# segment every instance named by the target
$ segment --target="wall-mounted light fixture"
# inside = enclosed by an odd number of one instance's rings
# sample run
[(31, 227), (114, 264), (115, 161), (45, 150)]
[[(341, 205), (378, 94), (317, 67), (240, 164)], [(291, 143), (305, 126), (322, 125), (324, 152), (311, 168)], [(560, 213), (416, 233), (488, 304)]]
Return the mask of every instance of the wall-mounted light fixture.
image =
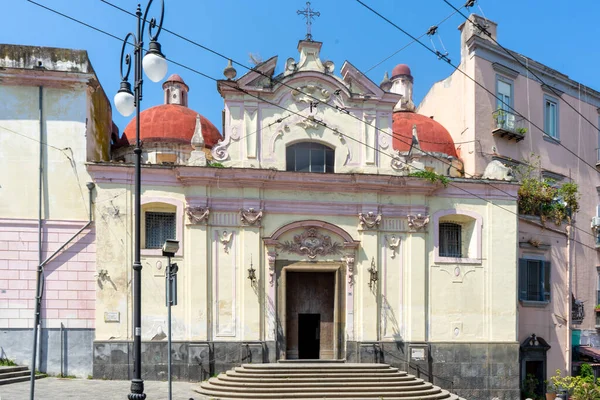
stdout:
[(251, 282), (251, 284), (254, 284), (256, 281), (256, 270), (253, 268), (252, 255), (251, 253), (251, 258), (250, 267), (248, 270), (248, 278)]
[(378, 280), (378, 274), (377, 267), (375, 263), (374, 256), (372, 259), (371, 266), (368, 270), (369, 274), (370, 273), (369, 287), (371, 290), (373, 286)]

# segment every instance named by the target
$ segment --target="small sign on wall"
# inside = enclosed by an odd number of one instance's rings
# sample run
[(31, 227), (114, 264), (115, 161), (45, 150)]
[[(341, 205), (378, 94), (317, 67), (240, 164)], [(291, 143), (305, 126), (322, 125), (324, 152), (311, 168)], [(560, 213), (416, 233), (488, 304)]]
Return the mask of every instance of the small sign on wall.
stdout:
[(422, 361), (426, 360), (426, 348), (422, 347), (411, 347), (410, 352), (411, 356), (411, 360), (416, 361)]
[(105, 312), (104, 313), (104, 321), (107, 322), (120, 322), (120, 312), (116, 311), (107, 311)]

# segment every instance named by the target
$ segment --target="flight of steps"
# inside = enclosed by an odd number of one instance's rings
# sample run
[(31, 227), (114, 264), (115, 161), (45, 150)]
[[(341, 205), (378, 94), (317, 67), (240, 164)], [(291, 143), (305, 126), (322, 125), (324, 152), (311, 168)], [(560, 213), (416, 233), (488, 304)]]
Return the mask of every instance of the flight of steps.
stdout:
[(322, 399), (355, 400), (359, 399), (384, 400), (398, 399), (407, 400), (416, 400), (459, 399), (459, 397), (430, 383), (385, 364), (320, 363), (246, 364), (203, 382), (195, 390), (206, 400), (271, 399)]
[[(31, 372), (27, 367), (15, 366), (0, 366), (0, 385), (4, 385), (13, 383), (22, 382), (30, 380), (30, 376)], [(38, 373), (35, 378), (38, 379), (46, 377), (48, 375)]]

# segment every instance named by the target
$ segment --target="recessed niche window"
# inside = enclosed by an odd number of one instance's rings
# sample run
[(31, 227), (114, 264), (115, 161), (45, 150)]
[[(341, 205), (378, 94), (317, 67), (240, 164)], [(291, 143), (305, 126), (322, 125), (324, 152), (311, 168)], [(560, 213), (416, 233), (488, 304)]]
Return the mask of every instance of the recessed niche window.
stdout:
[(521, 258), (519, 261), (519, 299), (525, 301), (550, 302), (550, 276), (551, 266), (550, 262), (542, 260)]
[(434, 262), (439, 263), (460, 263), (481, 264), (482, 217), (473, 212), (457, 210), (442, 210), (435, 213), (433, 217), (434, 235)]
[(180, 241), (180, 250), (177, 255), (181, 256), (182, 252), (183, 222), (183, 205), (179, 200), (164, 198), (142, 198), (141, 233), (142, 255), (162, 255), (161, 249), (164, 243), (167, 239), (172, 239)]
[(301, 142), (287, 147), (286, 152), (286, 171), (309, 172), (334, 173), (334, 149), (321, 144), (312, 142)]

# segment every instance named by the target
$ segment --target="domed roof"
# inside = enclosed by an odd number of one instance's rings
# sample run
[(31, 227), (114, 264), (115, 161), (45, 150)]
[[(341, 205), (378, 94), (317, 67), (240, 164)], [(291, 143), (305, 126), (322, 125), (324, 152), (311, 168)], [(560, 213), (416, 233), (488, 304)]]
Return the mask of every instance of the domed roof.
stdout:
[(408, 65), (404, 64), (398, 64), (393, 68), (392, 73), (392, 78), (399, 75), (407, 75), (412, 76), (411, 71)]
[(420, 148), (426, 152), (434, 152), (441, 153), (458, 158), (456, 149), (452, 138), (448, 131), (439, 123), (431, 118), (412, 112), (401, 111), (393, 113), (393, 148), (398, 151), (404, 152), (409, 151), (411, 146), (413, 125), (416, 125), (417, 132)]
[[(140, 140), (150, 142), (167, 142), (190, 143), (194, 133), (196, 124), (196, 117), (200, 114), (187, 107), (174, 104), (164, 104), (142, 111), (140, 117)], [(202, 134), (206, 147), (211, 148), (222, 138), (217, 128), (207, 119), (200, 115)], [(133, 118), (123, 132), (123, 137), (128, 139), (129, 145), (135, 145), (135, 138), (136, 118)]]

